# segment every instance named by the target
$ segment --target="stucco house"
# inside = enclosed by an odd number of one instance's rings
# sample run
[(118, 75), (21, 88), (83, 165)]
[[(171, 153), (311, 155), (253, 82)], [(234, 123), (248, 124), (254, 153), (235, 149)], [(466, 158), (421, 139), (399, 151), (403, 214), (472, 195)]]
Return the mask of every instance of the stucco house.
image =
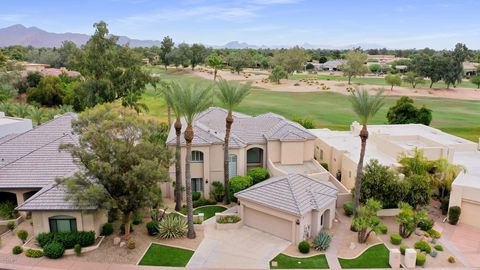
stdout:
[(77, 139), (72, 130), (71, 123), (76, 114), (67, 113), (26, 132), (6, 137), (0, 140), (0, 201), (10, 200), (18, 205), (16, 209), (24, 215), (31, 214), (35, 234), (43, 232), (86, 231), (94, 231), (99, 235), (101, 226), (108, 221), (106, 212), (87, 205), (80, 207), (65, 199), (65, 186), (57, 184), (55, 180), (58, 177), (68, 177), (80, 169), (69, 153), (65, 151), (59, 151), (59, 145), (69, 143), (76, 143)]
[[(290, 121), (279, 115), (272, 113), (268, 113), (252, 117), (239, 113), (233, 113), (234, 120), (229, 147), (229, 169), (230, 177), (247, 174), (248, 169), (256, 167), (268, 168), (271, 176), (285, 175), (291, 173), (302, 173), (327, 181), (331, 178), (329, 173), (314, 159), (314, 144), (316, 136), (297, 123)], [(192, 160), (191, 169), (193, 191), (201, 192), (207, 199), (210, 195), (212, 181), (223, 181), (223, 143), (225, 131), (225, 119), (228, 112), (222, 108), (212, 107), (198, 115), (194, 121), (194, 130), (195, 136), (192, 147)], [(186, 147), (183, 133), (186, 127), (184, 122), (182, 126), (181, 144), (182, 178), (185, 182), (185, 165)], [(174, 190), (172, 183), (164, 183), (162, 187), (163, 194), (168, 197), (173, 198)], [(175, 146), (176, 138), (173, 126), (167, 139), (167, 145), (173, 150)], [(171, 165), (170, 170), (170, 177), (175, 180), (175, 166)]]
[[(464, 166), (466, 170), (460, 173), (454, 181), (450, 195), (450, 206), (460, 206), (462, 210), (460, 221), (480, 228), (480, 149), (479, 144), (441, 131), (431, 127), (420, 124), (406, 124), (404, 125), (368, 125), (369, 135), (366, 149), (364, 165), (368, 163), (373, 159), (377, 159), (381, 164), (393, 167), (402, 166), (397, 162), (402, 155), (410, 155), (417, 149), (421, 150), (428, 159), (433, 160), (440, 158), (445, 158), (451, 163)], [(329, 171), (339, 179), (343, 185), (350, 189), (354, 187), (357, 166), (360, 153), (360, 142), (359, 133), (362, 127), (355, 121), (351, 126), (350, 131), (334, 131), (327, 129), (315, 129), (309, 130), (317, 136), (315, 144), (315, 157), (320, 161), (328, 164)]]
[(323, 229), (331, 228), (335, 214), (335, 210), (338, 190), (330, 181), (323, 181), (301, 174), (289, 174), (271, 178), (235, 194), (239, 202), (239, 214), (245, 225), (264, 231), (297, 244), (301, 241), (315, 236)]

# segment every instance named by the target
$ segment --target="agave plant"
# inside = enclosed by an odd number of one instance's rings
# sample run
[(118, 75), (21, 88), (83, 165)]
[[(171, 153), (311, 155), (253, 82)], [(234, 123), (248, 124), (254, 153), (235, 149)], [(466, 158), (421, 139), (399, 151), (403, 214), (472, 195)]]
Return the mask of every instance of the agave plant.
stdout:
[(184, 237), (186, 235), (187, 231), (187, 224), (186, 220), (182, 217), (178, 215), (174, 215), (170, 214), (164, 218), (158, 223), (157, 227), (158, 233), (158, 237), (159, 237), (163, 239), (168, 239)]
[(330, 235), (327, 233), (323, 231), (322, 231), (318, 233), (318, 234), (315, 238), (313, 244), (314, 248), (318, 250), (326, 250), (329, 246), (331, 242), (332, 239)]

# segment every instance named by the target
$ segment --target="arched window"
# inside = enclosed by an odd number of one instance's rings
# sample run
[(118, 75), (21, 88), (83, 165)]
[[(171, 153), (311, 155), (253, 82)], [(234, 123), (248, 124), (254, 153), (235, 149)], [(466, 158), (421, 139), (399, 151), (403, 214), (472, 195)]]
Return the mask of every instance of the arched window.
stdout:
[(196, 162), (200, 163), (205, 161), (204, 160), (203, 152), (199, 151), (192, 151), (192, 162)]
[(263, 149), (259, 148), (252, 148), (248, 150), (247, 151), (247, 169), (257, 167), (263, 167)]
[(58, 216), (54, 216), (49, 218), (50, 233), (51, 232), (75, 232), (77, 231), (77, 227), (76, 218), (69, 216), (64, 215), (60, 215)]

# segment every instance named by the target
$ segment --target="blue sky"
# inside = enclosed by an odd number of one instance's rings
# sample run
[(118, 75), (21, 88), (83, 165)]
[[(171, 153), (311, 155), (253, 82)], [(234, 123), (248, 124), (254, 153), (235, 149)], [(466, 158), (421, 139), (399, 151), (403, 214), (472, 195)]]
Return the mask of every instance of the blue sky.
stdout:
[(72, 32), (92, 34), (92, 23), (103, 20), (107, 22), (112, 33), (138, 39), (161, 39), (168, 34), (177, 42), (199, 42), (210, 45), (222, 45), (230, 41), (238, 41), (259, 45), (291, 45), (307, 43), (321, 45), (343, 46), (354, 44), (374, 44), (394, 48), (421, 48), (428, 47), (437, 49), (450, 48), (457, 42), (466, 43), (469, 48), (480, 49), (480, 22), (479, 17), (480, 1), (476, 0), (319, 0), (235, 0), (228, 1), (212, 0), (172, 0), (168, 1), (140, 0), (84, 0), (80, 1), (46, 0), (40, 1), (13, 0), (2, 2), (0, 13), (0, 28), (19, 23), (28, 26), (35, 26), (51, 32)]

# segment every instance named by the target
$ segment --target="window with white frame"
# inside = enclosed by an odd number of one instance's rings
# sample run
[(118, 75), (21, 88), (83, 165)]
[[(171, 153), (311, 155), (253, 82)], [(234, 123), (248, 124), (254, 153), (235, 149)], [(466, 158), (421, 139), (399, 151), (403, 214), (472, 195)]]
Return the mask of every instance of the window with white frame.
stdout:
[(192, 162), (196, 162), (200, 163), (205, 161), (204, 160), (203, 152), (199, 151), (192, 151)]

